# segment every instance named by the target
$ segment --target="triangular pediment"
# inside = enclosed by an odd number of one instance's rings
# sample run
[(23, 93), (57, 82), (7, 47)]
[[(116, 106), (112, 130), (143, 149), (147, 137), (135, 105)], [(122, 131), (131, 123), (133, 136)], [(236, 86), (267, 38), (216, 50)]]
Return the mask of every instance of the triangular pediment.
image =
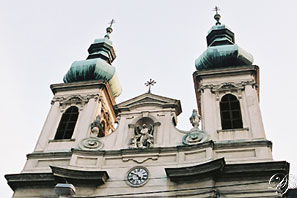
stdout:
[(157, 106), (161, 108), (169, 107), (173, 107), (176, 108), (178, 114), (181, 113), (181, 108), (180, 101), (175, 99), (173, 99), (166, 97), (153, 94), (149, 93), (144, 93), (146, 94), (143, 94), (128, 100), (120, 103), (116, 105), (116, 108), (118, 111), (127, 110), (134, 108), (145, 106)]

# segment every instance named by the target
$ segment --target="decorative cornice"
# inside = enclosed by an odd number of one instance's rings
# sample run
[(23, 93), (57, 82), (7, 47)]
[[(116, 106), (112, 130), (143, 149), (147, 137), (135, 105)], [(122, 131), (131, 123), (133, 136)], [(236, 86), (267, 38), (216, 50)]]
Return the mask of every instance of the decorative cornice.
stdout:
[(259, 177), (263, 177), (270, 178), (273, 174), (277, 173), (288, 174), (289, 170), (289, 163), (285, 161), (273, 161), (252, 163), (232, 164), (226, 164), (224, 158), (220, 158), (212, 161), (193, 166), (182, 167), (178, 168), (165, 168), (165, 171), (170, 180), (176, 182), (183, 181), (181, 182), (190, 181), (196, 179), (200, 179), (206, 177), (214, 177), (215, 180), (225, 178), (254, 177), (252, 178)]
[(54, 94), (61, 91), (68, 91), (82, 89), (98, 88), (109, 87), (107, 82), (102, 80), (95, 80), (91, 81), (85, 81), (69, 83), (65, 83), (53, 84), (49, 86)]
[[(215, 150), (218, 149), (240, 148), (261, 147), (267, 147), (272, 148), (272, 142), (264, 139), (260, 139), (258, 140), (249, 141), (244, 140), (224, 141), (217, 141), (215, 142), (211, 140), (206, 142), (194, 145), (178, 145), (174, 147), (157, 147), (147, 148), (141, 149), (141, 154), (162, 153), (167, 153), (185, 151), (189, 151), (193, 150), (200, 149), (210, 148)], [(80, 153), (86, 155), (130, 155), (128, 156), (140, 154), (139, 149), (132, 149), (110, 150), (82, 150), (78, 148), (73, 148), (68, 152), (36, 152), (27, 154), (27, 159), (46, 158), (69, 157), (71, 157), (73, 153)]]
[(68, 106), (75, 105), (79, 107), (79, 110), (82, 110), (84, 106), (84, 105), (88, 103), (90, 99), (94, 98), (96, 102), (102, 98), (98, 95), (100, 94), (90, 94), (83, 96), (84, 95), (74, 94), (76, 95), (71, 95), (66, 97), (62, 96), (55, 96), (51, 102), (51, 104), (55, 104), (53, 103), (58, 102), (60, 106), (61, 110), (61, 112), (64, 112)]
[(165, 168), (165, 171), (167, 175), (170, 179), (172, 181), (181, 181), (199, 179), (205, 177), (209, 177), (221, 171), (224, 167), (226, 163), (225, 162), (224, 158), (220, 158), (212, 161), (194, 166), (177, 168)]
[(52, 166), (49, 167), (52, 169), (52, 173), (55, 178), (57, 182), (64, 183), (65, 183), (65, 179), (68, 183), (77, 184), (86, 184), (93, 185), (97, 186), (106, 182), (109, 177), (108, 173), (105, 171), (93, 171), (79, 170), (64, 168)]
[(257, 87), (257, 85), (255, 81), (253, 80), (251, 81), (242, 81), (237, 83), (233, 82), (227, 82), (216, 85), (214, 84), (209, 84), (201, 85), (198, 87), (198, 91), (200, 92), (204, 92), (205, 89), (210, 89), (212, 93), (221, 92), (231, 91), (233, 90), (235, 91), (240, 90), (244, 90), (247, 85), (251, 85), (253, 87)]
[(252, 176), (265, 176), (265, 175), (270, 177), (274, 174), (276, 173), (287, 174), (289, 173), (289, 163), (285, 161), (270, 161), (266, 162), (249, 163), (235, 164), (229, 164), (225, 166), (220, 176), (225, 178), (228, 177)]
[(257, 88), (257, 83), (253, 80), (249, 81), (243, 81), (235, 83), (236, 82), (227, 82), (216, 85), (212, 84), (199, 85), (198, 90), (199, 93), (204, 92), (205, 89), (210, 89), (211, 93), (212, 93), (216, 95), (216, 98), (217, 102), (220, 98), (220, 95), (230, 92), (236, 92), (239, 99), (243, 98), (242, 97), (242, 91), (244, 91), (246, 86), (250, 85), (254, 88)]
[(73, 91), (91, 89), (96, 89), (104, 90), (108, 96), (108, 99), (111, 104), (111, 105), (115, 105), (115, 101), (111, 90), (109, 85), (108, 82), (101, 80), (94, 80), (90, 81), (85, 81), (69, 83), (66, 83), (52, 84), (50, 87), (53, 93), (55, 94), (59, 92), (68, 91)]
[(11, 187), (11, 189), (15, 191), (15, 189), (23, 187), (34, 186), (52, 186), (53, 189), (56, 183), (57, 183), (52, 173), (21, 173), (19, 174), (11, 174), (5, 175), (5, 177), (9, 186)]
[(198, 80), (199, 80), (207, 76), (221, 76), (219, 77), (226, 76), (235, 75), (244, 73), (248, 73), (255, 74), (258, 72), (259, 68), (257, 65), (248, 65), (246, 66), (239, 66), (235, 67), (221, 68), (209, 69), (201, 71), (195, 71), (193, 74), (193, 76), (198, 78)]
[(150, 93), (146, 93), (136, 97), (123, 102), (116, 105), (115, 108), (116, 112), (118, 113), (126, 111), (130, 111), (131, 107), (132, 108), (140, 107), (148, 105), (149, 106), (158, 106), (162, 108), (163, 109), (167, 108), (171, 108), (175, 109), (177, 115), (179, 115), (182, 111), (180, 101), (178, 100), (173, 99), (157, 95)]

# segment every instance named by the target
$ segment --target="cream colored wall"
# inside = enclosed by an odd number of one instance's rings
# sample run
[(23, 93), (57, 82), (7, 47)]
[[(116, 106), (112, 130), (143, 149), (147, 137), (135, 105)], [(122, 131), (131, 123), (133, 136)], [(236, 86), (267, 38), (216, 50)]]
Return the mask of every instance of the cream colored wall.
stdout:
[[(39, 138), (35, 147), (34, 152), (41, 152), (64, 151), (70, 151), (71, 148), (76, 147), (80, 140), (84, 138), (89, 137), (90, 133), (90, 124), (94, 121), (97, 114), (101, 112), (101, 107), (104, 103), (111, 115), (111, 109), (105, 93), (102, 89), (96, 89), (82, 89), (66, 91), (62, 91), (58, 92), (54, 95), (52, 104), (46, 120), (43, 127)], [(55, 135), (61, 118), (63, 114), (70, 106), (75, 106), (79, 108), (79, 114), (78, 118), (71, 140), (54, 140)], [(69, 102), (63, 107), (61, 100), (57, 99), (60, 97), (66, 98), (72, 96), (76, 96), (78, 95), (86, 100), (82, 104), (75, 102)], [(115, 116), (111, 116), (112, 122), (116, 121), (115, 120)]]
[[(95, 152), (89, 152), (77, 150), (73, 151), (71, 158), (63, 159), (69, 164), (62, 163), (61, 159), (55, 158), (34, 159), (36, 167), (26, 171), (29, 172), (51, 172), (49, 165), (60, 166), (70, 169), (83, 170), (94, 170), (107, 171), (109, 178), (106, 183), (97, 187), (84, 187), (76, 186), (78, 195), (109, 195), (123, 193), (137, 193), (151, 191), (158, 191), (175, 190), (185, 188), (205, 187), (220, 185), (215, 183), (213, 180), (208, 178), (190, 183), (177, 183), (170, 181), (165, 172), (165, 168), (173, 168), (198, 165), (224, 156), (228, 164), (233, 163), (259, 162), (264, 161), (271, 161), (267, 156), (269, 148), (259, 147), (245, 147), (247, 148), (236, 147), (232, 149), (228, 148), (215, 149), (210, 145), (205, 147), (179, 148), (161, 149), (149, 152), (140, 152), (136, 150), (127, 152), (122, 150), (117, 152), (113, 151)], [(143, 166), (147, 168), (149, 172), (149, 179), (147, 183), (140, 188), (131, 187), (126, 181), (127, 172), (134, 166)], [(31, 191), (21, 191), (29, 196), (40, 196), (41, 191), (32, 189)], [(43, 191), (50, 195), (50, 188)], [(238, 184), (238, 181), (233, 181), (228, 184)], [(168, 195), (171, 193), (165, 193), (162, 195)], [(15, 195), (19, 195), (19, 191)]]
[[(211, 138), (216, 141), (226, 140), (255, 139), (266, 139), (260, 109), (257, 92), (256, 88), (249, 84), (244, 86), (244, 90), (232, 91), (219, 91), (215, 93), (209, 88), (205, 88), (201, 93), (201, 102), (202, 124), (202, 128), (210, 134)], [(240, 103), (243, 125), (243, 129), (235, 130), (222, 130), (220, 114), (220, 106), (219, 104), (221, 99), (224, 95), (229, 93), (235, 95), (238, 99)], [(237, 84), (243, 82), (249, 82), (254, 81), (254, 77), (250, 74), (246, 73), (244, 74), (225, 76), (209, 76), (203, 77), (199, 84), (202, 86), (211, 85), (218, 86), (224, 83), (232, 83)]]
[(134, 132), (134, 128), (129, 127), (130, 124), (134, 124), (140, 119), (144, 117), (150, 118), (155, 122), (159, 122), (161, 126), (155, 126), (154, 137), (154, 147), (168, 147), (173, 146), (182, 145), (182, 138), (184, 134), (180, 133), (175, 127), (172, 121), (172, 117), (175, 116), (175, 110), (170, 108), (166, 109), (159, 108), (154, 106), (146, 106), (144, 107), (140, 107), (133, 109), (129, 112), (124, 112), (119, 114), (120, 119), (119, 122), (118, 127), (115, 132), (100, 139), (104, 144), (103, 150), (112, 150), (125, 149), (129, 148), (130, 139), (133, 137)]
[[(181, 139), (186, 134), (174, 127), (172, 120), (175, 115), (175, 108), (163, 108), (158, 105), (150, 104), (141, 105), (119, 113), (119, 121), (118, 126), (114, 132), (100, 139), (104, 147), (98, 151), (85, 151), (78, 148), (80, 140), (90, 136), (90, 125), (100, 110), (102, 103), (107, 104), (107, 97), (101, 90), (95, 89), (57, 92), (54, 97), (76, 95), (84, 96), (97, 94), (100, 99), (92, 98), (84, 105), (80, 107), (80, 114), (73, 135), (73, 140), (53, 141), (62, 113), (60, 103), (57, 101), (52, 104), (50, 111), (33, 154), (28, 157), (23, 173), (51, 172), (50, 166), (55, 166), (79, 170), (107, 171), (109, 178), (105, 184), (97, 187), (77, 187), (77, 194), (84, 195), (103, 195), (135, 192), (176, 190), (182, 188), (191, 188), (216, 185), (212, 179), (207, 179), (189, 184), (178, 184), (170, 181), (165, 172), (165, 168), (172, 168), (198, 165), (215, 159), (224, 157), (227, 164), (272, 161), (271, 149), (268, 145), (253, 143), (265, 137), (256, 91), (251, 85), (247, 85), (241, 93), (240, 101), (244, 126), (243, 130), (221, 130), (218, 95), (212, 93), (210, 89), (205, 89), (201, 96), (202, 112), (202, 128), (210, 135), (209, 140), (215, 141), (193, 146), (184, 146)], [(153, 149), (129, 149), (129, 144), (135, 130), (128, 125), (134, 124), (143, 117), (148, 117), (161, 124), (155, 128)], [(149, 182), (140, 188), (134, 188), (126, 183), (126, 173), (134, 166), (145, 166), (149, 171)], [(251, 75), (240, 75), (242, 76), (207, 78), (201, 80), (202, 85), (213, 84), (219, 84), (223, 82), (239, 82), (243, 80), (249, 81), (253, 79)], [(32, 189), (28, 190), (22, 189), (16, 191), (14, 196), (23, 195), (42, 197), (42, 193), (55, 195), (52, 189)], [(224, 142), (229, 144), (217, 147), (216, 145)], [(229, 146), (233, 142), (238, 142), (238, 144)], [(211, 196), (207, 194), (200, 197)], [(239, 197), (244, 195), (236, 195)]]

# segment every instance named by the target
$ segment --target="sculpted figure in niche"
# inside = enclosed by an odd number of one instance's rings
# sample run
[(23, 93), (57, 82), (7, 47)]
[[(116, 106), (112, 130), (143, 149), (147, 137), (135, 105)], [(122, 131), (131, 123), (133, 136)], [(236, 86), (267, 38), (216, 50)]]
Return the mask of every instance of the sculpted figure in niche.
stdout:
[(148, 148), (153, 146), (154, 142), (153, 131), (154, 133), (153, 125), (150, 124), (148, 125), (144, 123), (142, 126), (140, 126), (136, 127), (134, 131), (134, 135), (131, 139), (130, 144), (130, 148)]

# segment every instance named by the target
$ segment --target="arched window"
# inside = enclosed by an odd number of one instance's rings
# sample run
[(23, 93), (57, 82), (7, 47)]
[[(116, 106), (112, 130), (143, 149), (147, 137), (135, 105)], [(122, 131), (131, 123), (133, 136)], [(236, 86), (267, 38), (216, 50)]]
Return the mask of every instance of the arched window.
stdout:
[(232, 129), (241, 128), (243, 127), (241, 114), (240, 105), (239, 101), (238, 100), (235, 95), (229, 94), (225, 94), (227, 95), (223, 96), (220, 102), (220, 106), (221, 118), (222, 129)]
[(71, 139), (73, 133), (77, 120), (79, 112), (78, 113), (78, 108), (74, 106), (72, 106), (66, 110), (62, 116), (54, 139), (56, 140), (61, 139)]

